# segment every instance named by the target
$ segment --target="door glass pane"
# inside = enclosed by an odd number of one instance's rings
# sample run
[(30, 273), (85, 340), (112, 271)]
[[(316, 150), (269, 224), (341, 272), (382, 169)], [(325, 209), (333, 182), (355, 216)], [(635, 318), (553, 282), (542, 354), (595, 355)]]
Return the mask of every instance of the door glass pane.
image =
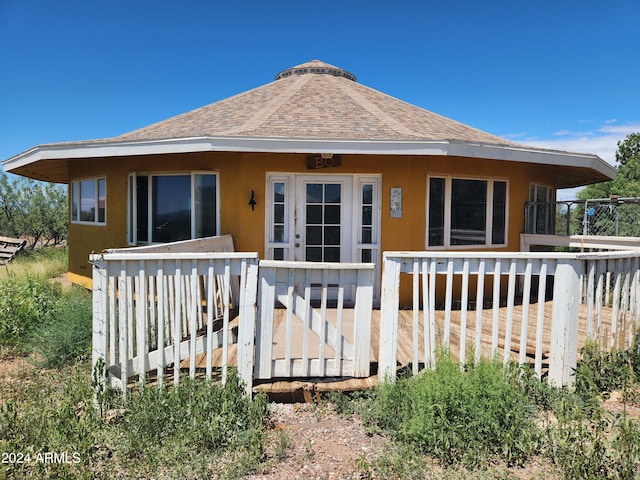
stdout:
[(322, 224), (322, 205), (307, 205), (306, 209), (307, 217), (307, 224)]
[(451, 245), (477, 245), (486, 243), (487, 181), (481, 180), (474, 180), (452, 179), (451, 206)]
[(365, 244), (371, 244), (372, 242), (372, 228), (370, 227), (363, 227), (362, 230), (362, 243)]
[(324, 226), (324, 245), (340, 245), (340, 225), (334, 226)]
[(216, 225), (217, 221), (216, 216), (217, 212), (216, 201), (216, 176), (211, 174), (196, 174), (194, 179), (195, 183), (194, 187), (195, 201), (195, 238), (207, 237), (216, 235)]
[(325, 247), (324, 252), (324, 261), (327, 262), (340, 262), (340, 247)]
[(154, 176), (152, 180), (153, 198), (152, 221), (153, 232), (152, 237), (152, 242), (169, 242), (191, 239), (191, 175), (180, 175), (178, 176)]
[(306, 261), (340, 261), (341, 223), (341, 209), (342, 183), (306, 183), (305, 229)]
[(323, 260), (322, 257), (322, 247), (307, 247), (306, 250), (306, 260), (309, 261), (316, 262), (320, 262)]
[[(274, 242), (283, 243), (287, 241), (286, 224), (286, 190), (287, 184), (284, 182), (273, 182), (273, 204), (271, 241)], [(276, 255), (284, 255), (284, 248), (276, 248), (274, 251), (274, 259), (284, 259), (282, 258), (276, 258)]]
[(362, 225), (366, 225), (368, 226), (372, 225), (372, 206), (370, 205), (364, 205), (362, 211)]
[(371, 205), (373, 202), (373, 185), (371, 184), (367, 184), (362, 186), (362, 204), (365, 205)]
[(284, 226), (282, 225), (274, 225), (273, 230), (273, 242), (284, 242)]
[(326, 205), (324, 208), (325, 215), (324, 216), (324, 224), (340, 224), (340, 205)]
[(429, 183), (429, 207), (428, 246), (444, 246), (444, 218), (445, 196), (445, 178), (430, 178)]
[(275, 224), (283, 224), (284, 222), (284, 204), (280, 203), (282, 204), (275, 204), (274, 207), (274, 219), (273, 219)]
[(325, 196), (324, 203), (341, 203), (341, 184), (325, 184)]
[(548, 191), (547, 187), (538, 185), (536, 187), (536, 200), (537, 204), (535, 206), (535, 233), (542, 234), (549, 233), (547, 229), (550, 205), (546, 203), (549, 199)]
[(306, 184), (306, 203), (322, 203), (323, 197), (323, 184)]
[(274, 202), (281, 203), (285, 202), (285, 186), (284, 182), (277, 182), (275, 183), (274, 184)]
[(306, 241), (307, 245), (322, 245), (322, 226), (306, 226)]
[(492, 244), (505, 244), (506, 198), (506, 182), (496, 181), (494, 182), (493, 197), (493, 209)]

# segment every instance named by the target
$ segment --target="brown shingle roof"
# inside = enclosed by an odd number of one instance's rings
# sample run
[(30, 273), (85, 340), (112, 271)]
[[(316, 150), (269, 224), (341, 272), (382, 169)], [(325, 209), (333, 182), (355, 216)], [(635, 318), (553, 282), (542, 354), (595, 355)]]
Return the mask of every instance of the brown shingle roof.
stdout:
[(614, 168), (595, 155), (549, 150), (516, 144), (428, 111), (357, 83), (354, 75), (337, 67), (315, 60), (281, 71), (273, 82), (158, 123), (112, 138), (40, 145), (6, 160), (2, 163), (8, 171), (36, 179), (64, 183), (69, 181), (68, 162), (72, 159), (88, 159), (124, 156), (213, 151), (308, 153), (328, 152), (341, 154), (426, 155), (478, 158), (555, 165), (558, 189), (613, 179), (616, 173)]
[(265, 138), (371, 140), (454, 140), (513, 146), (511, 142), (433, 113), (357, 83), (353, 74), (328, 64), (315, 60), (280, 72), (273, 82), (158, 123), (122, 135), (112, 140), (121, 141), (152, 140), (214, 136), (260, 137)]

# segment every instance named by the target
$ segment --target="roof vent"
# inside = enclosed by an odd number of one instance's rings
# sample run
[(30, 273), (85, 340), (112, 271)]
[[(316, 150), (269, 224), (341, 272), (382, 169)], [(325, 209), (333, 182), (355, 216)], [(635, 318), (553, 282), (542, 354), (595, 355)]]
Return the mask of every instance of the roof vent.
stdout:
[(355, 82), (356, 78), (353, 74), (342, 69), (314, 59), (313, 61), (289, 68), (278, 73), (274, 80), (277, 80), (288, 77), (292, 75), (315, 74), (326, 74), (341, 77), (343, 77)]

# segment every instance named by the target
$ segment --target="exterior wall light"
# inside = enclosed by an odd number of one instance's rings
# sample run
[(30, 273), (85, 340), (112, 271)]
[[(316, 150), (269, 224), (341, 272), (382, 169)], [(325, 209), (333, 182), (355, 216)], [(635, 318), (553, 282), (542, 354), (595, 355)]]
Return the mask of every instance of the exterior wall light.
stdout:
[(248, 204), (251, 206), (252, 211), (256, 210), (255, 209), (255, 206), (257, 203), (255, 199), (255, 194), (253, 189), (251, 192), (251, 197)]

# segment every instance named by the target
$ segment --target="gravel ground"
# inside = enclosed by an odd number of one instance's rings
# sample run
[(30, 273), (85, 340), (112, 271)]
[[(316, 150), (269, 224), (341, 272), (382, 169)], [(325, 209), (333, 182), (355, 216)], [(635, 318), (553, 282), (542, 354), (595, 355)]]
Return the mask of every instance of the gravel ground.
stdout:
[(344, 417), (338, 415), (328, 406), (309, 404), (285, 404), (271, 403), (272, 423), (269, 436), (267, 471), (246, 478), (251, 479), (356, 479), (361, 478), (358, 471), (358, 458), (374, 459), (384, 451), (386, 442), (380, 435), (368, 435), (357, 417)]

